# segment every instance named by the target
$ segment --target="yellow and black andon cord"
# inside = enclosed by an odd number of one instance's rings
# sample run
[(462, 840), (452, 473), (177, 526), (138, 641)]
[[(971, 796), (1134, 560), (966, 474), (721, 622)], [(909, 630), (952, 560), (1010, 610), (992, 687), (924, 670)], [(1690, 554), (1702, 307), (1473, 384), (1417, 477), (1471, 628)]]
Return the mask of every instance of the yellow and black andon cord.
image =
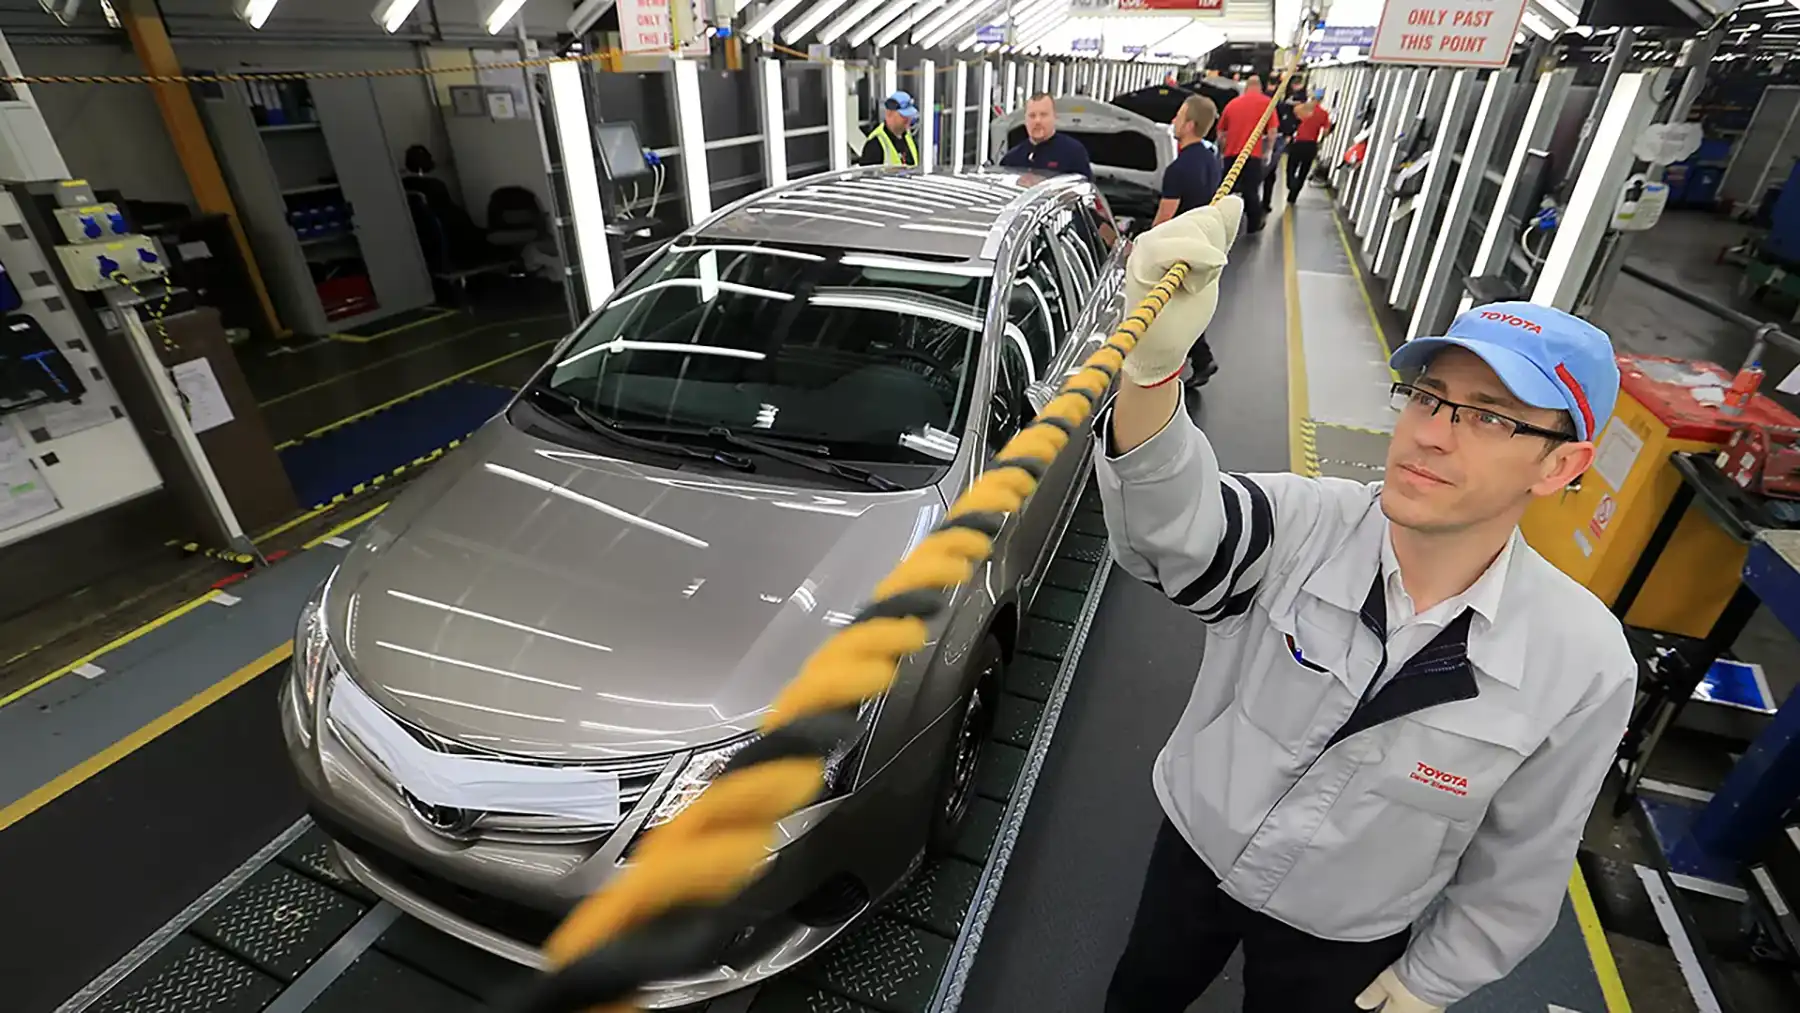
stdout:
[[(620, 1013), (634, 1008), (632, 997), (643, 985), (700, 971), (739, 928), (727, 906), (766, 867), (777, 822), (814, 801), (824, 788), (824, 757), (857, 730), (856, 709), (889, 689), (901, 659), (927, 644), (928, 623), (988, 557), (1006, 516), (1020, 510), (1052, 463), (1084, 425), (1115, 380), (1123, 361), (1189, 274), (1189, 265), (1177, 262), (1029, 425), (1009, 440), (980, 478), (957, 500), (940, 526), (917, 545), (875, 589), (873, 599), (852, 622), (823, 643), (779, 695), (761, 723), (760, 737), (739, 751), (716, 780), (678, 817), (648, 833), (635, 850), (632, 863), (575, 908), (544, 945), (551, 971), (533, 980), (511, 1007), (518, 1013)], [(1275, 111), (1271, 102), (1213, 198), (1215, 204), (1229, 194)], [(1284, 94), (1293, 70), (1287, 71), (1277, 94)]]

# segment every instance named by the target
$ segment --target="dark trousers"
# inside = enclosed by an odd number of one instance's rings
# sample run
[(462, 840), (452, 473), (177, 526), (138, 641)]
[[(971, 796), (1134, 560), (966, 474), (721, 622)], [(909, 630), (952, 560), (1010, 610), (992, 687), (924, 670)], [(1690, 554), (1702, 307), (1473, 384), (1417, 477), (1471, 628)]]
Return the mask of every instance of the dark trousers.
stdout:
[(1244, 950), (1244, 1013), (1357, 1013), (1353, 999), (1407, 949), (1409, 931), (1367, 943), (1336, 942), (1316, 938), (1241, 905), (1223, 894), (1215, 877), (1165, 817), (1155, 842), (1130, 936), (1109, 985), (1104, 1013), (1182, 1013), (1205, 991), (1240, 943)]
[(1292, 141), (1287, 150), (1287, 182), (1290, 203), (1297, 199), (1304, 187), (1318, 154), (1318, 141)]
[[(1232, 192), (1241, 197), (1244, 203), (1244, 218), (1249, 232), (1259, 232), (1263, 227), (1266, 212), (1261, 198), (1261, 189), (1264, 172), (1264, 163), (1253, 155), (1244, 164), (1243, 170), (1236, 179)], [(1234, 154), (1226, 157), (1224, 163), (1228, 170), (1238, 157)]]
[(1203, 385), (1216, 370), (1216, 362), (1204, 332), (1188, 352), (1188, 360), (1192, 368), (1192, 378), (1189, 382), (1196, 386)]

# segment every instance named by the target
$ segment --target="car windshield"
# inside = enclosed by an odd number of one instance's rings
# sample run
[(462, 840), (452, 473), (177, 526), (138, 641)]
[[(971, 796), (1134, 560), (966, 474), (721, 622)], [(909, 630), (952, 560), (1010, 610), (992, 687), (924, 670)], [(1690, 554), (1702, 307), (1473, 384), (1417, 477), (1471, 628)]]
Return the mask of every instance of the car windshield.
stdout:
[(969, 406), (989, 282), (986, 268), (875, 254), (700, 243), (668, 248), (591, 322), (542, 382), (612, 423), (725, 429), (765, 438), (786, 438), (826, 446), (833, 457), (905, 463), (952, 456)]

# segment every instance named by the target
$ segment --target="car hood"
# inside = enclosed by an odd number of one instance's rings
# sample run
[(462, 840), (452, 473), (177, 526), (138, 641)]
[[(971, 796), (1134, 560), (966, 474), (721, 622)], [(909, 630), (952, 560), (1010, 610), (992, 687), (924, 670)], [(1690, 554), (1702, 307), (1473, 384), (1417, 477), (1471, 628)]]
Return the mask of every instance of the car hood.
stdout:
[(496, 420), (376, 520), (333, 580), (327, 607), (340, 657), (369, 694), (403, 721), (471, 747), (546, 759), (587, 760), (685, 749), (730, 738), (750, 729), (803, 661), (829, 633), (846, 622), (899, 557), (943, 516), (944, 502), (936, 487), (887, 494), (780, 486), (711, 471), (663, 467), (587, 453), (537, 439)]

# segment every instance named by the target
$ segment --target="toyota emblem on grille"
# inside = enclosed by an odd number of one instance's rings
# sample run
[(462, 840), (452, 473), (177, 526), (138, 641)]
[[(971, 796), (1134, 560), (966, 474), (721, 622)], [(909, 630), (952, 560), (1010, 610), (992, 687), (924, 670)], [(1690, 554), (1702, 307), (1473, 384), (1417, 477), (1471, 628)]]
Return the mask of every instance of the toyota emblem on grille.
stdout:
[(414, 814), (433, 831), (449, 836), (462, 836), (471, 832), (482, 813), (456, 807), (435, 805), (425, 802), (407, 790), (403, 795)]

